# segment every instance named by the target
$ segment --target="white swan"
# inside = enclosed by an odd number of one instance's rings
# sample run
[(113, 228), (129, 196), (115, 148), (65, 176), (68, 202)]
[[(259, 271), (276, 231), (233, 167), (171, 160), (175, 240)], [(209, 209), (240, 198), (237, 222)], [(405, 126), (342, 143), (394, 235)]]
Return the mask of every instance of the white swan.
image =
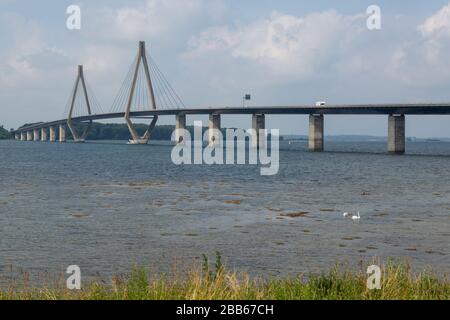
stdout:
[(352, 218), (354, 220), (358, 220), (362, 217), (360, 217), (360, 212), (358, 211), (357, 215), (353, 215)]
[(348, 212), (344, 212), (343, 215), (343, 217), (346, 217), (350, 214)]

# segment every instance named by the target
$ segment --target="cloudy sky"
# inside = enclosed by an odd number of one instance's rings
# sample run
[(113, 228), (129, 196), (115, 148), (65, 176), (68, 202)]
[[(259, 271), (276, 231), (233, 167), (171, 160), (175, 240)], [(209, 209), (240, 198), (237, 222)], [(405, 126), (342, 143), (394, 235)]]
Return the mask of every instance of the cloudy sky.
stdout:
[[(145, 40), (149, 52), (187, 106), (240, 106), (244, 93), (252, 93), (251, 105), (284, 105), (309, 104), (322, 99), (330, 104), (353, 103), (450, 102), (450, 4), (448, 0), (421, 1), (391, 0), (319, 0), (315, 1), (285, 0), (182, 0), (80, 1), (42, 0), (38, 1), (0, 0), (0, 123), (7, 127), (16, 127), (26, 122), (58, 119), (62, 117), (73, 84), (77, 64), (84, 64), (87, 79), (105, 110), (109, 110), (136, 52), (138, 40)], [(328, 116), (326, 120), (326, 134), (360, 134), (387, 135), (387, 121), (385, 116)], [(406, 135), (424, 137), (450, 136), (450, 117), (430, 116), (409, 116)], [(267, 121), (270, 127), (281, 128), (282, 133), (307, 133), (307, 120), (305, 116), (273, 116)], [(80, 5), (82, 12), (81, 30), (67, 30), (66, 25), (66, 8), (72, 4)], [(382, 30), (368, 30), (366, 8), (373, 4), (379, 5), (382, 15)], [(224, 126), (250, 127), (250, 119), (246, 116), (229, 116), (224, 118)], [(173, 123), (174, 119), (168, 118), (161, 123)]]

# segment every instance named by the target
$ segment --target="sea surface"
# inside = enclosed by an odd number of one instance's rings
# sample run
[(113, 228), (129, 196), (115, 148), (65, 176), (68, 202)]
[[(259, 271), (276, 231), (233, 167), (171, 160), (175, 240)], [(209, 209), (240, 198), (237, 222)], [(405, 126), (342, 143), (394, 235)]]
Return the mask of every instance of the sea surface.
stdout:
[[(386, 155), (386, 142), (328, 142), (324, 153), (307, 153), (306, 142), (282, 143), (279, 174), (272, 176), (261, 176), (258, 165), (174, 165), (171, 161), (171, 146), (156, 142), (147, 146), (131, 146), (122, 141), (90, 142), (83, 144), (0, 141), (0, 280), (9, 281), (26, 271), (32, 282), (38, 282), (45, 275), (63, 275), (68, 265), (80, 265), (83, 278), (108, 280), (112, 275), (130, 272), (132, 266), (143, 266), (153, 273), (168, 273), (200, 263), (204, 253), (213, 261), (218, 250), (228, 268), (248, 272), (253, 275), (286, 277), (303, 273), (327, 271), (339, 262), (358, 270), (360, 262), (376, 260), (382, 263), (392, 259), (408, 261), (416, 271), (428, 267), (440, 274), (450, 274), (450, 142), (407, 142), (407, 154), (400, 156)], [(353, 214), (360, 210), (361, 220), (356, 222), (342, 216), (345, 210)]]

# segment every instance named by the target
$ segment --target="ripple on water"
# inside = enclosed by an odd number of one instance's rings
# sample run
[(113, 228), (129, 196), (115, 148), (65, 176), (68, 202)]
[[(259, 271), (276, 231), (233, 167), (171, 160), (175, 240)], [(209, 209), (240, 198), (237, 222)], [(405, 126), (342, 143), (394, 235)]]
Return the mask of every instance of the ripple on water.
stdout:
[[(177, 166), (170, 163), (170, 148), (153, 146), (134, 148), (119, 144), (88, 144), (81, 145), (21, 144), (0, 140), (0, 160), (2, 164), (0, 184), (0, 216), (1, 222), (0, 261), (9, 262), (28, 270), (48, 270), (60, 273), (68, 262), (82, 265), (87, 276), (100, 272), (127, 272), (134, 264), (151, 265), (154, 270), (162, 272), (170, 270), (173, 259), (190, 259), (219, 251), (230, 266), (262, 274), (272, 272), (282, 275), (328, 269), (338, 261), (359, 262), (360, 257), (409, 257), (411, 263), (418, 268), (429, 265), (439, 272), (450, 272), (449, 243), (450, 196), (446, 172), (450, 171), (450, 143), (409, 144), (408, 149), (417, 154), (432, 153), (442, 156), (422, 155), (390, 156), (385, 153), (385, 143), (327, 143), (327, 149), (340, 152), (310, 153), (301, 150), (281, 151), (279, 175), (271, 177), (261, 177), (257, 167), (213, 166)], [(358, 224), (341, 216), (343, 211), (354, 212), (360, 210), (362, 218)], [(361, 153), (346, 153), (345, 150), (357, 150)]]

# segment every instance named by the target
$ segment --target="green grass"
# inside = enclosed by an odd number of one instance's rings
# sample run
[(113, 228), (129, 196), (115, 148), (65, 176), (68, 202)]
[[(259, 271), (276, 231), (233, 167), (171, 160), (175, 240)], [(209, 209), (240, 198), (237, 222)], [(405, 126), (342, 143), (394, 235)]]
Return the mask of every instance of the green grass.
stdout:
[(248, 299), (255, 300), (267, 299), (282, 300), (316, 300), (331, 299), (335, 300), (370, 299), (381, 299), (385, 300), (396, 299), (408, 300), (413, 299), (443, 299), (448, 300), (450, 296), (450, 283), (447, 277), (438, 277), (428, 270), (414, 275), (408, 265), (400, 263), (388, 263), (382, 267), (382, 281), (380, 290), (369, 290), (366, 285), (367, 275), (362, 271), (358, 272), (342, 271), (336, 267), (326, 273), (318, 275), (301, 275), (295, 278), (283, 279), (265, 279), (257, 277), (251, 277), (247, 274), (227, 271), (222, 264), (218, 254), (214, 268), (210, 269), (206, 256), (202, 265), (182, 275), (160, 276), (149, 276), (143, 268), (136, 268), (127, 276), (113, 277), (110, 284), (93, 282), (79, 291), (66, 290), (64, 280), (54, 287), (33, 288), (26, 286), (12, 286), (5, 290), (0, 290), (0, 300), (14, 299), (39, 300), (77, 299), (86, 300), (211, 300), (219, 299), (232, 300)]

